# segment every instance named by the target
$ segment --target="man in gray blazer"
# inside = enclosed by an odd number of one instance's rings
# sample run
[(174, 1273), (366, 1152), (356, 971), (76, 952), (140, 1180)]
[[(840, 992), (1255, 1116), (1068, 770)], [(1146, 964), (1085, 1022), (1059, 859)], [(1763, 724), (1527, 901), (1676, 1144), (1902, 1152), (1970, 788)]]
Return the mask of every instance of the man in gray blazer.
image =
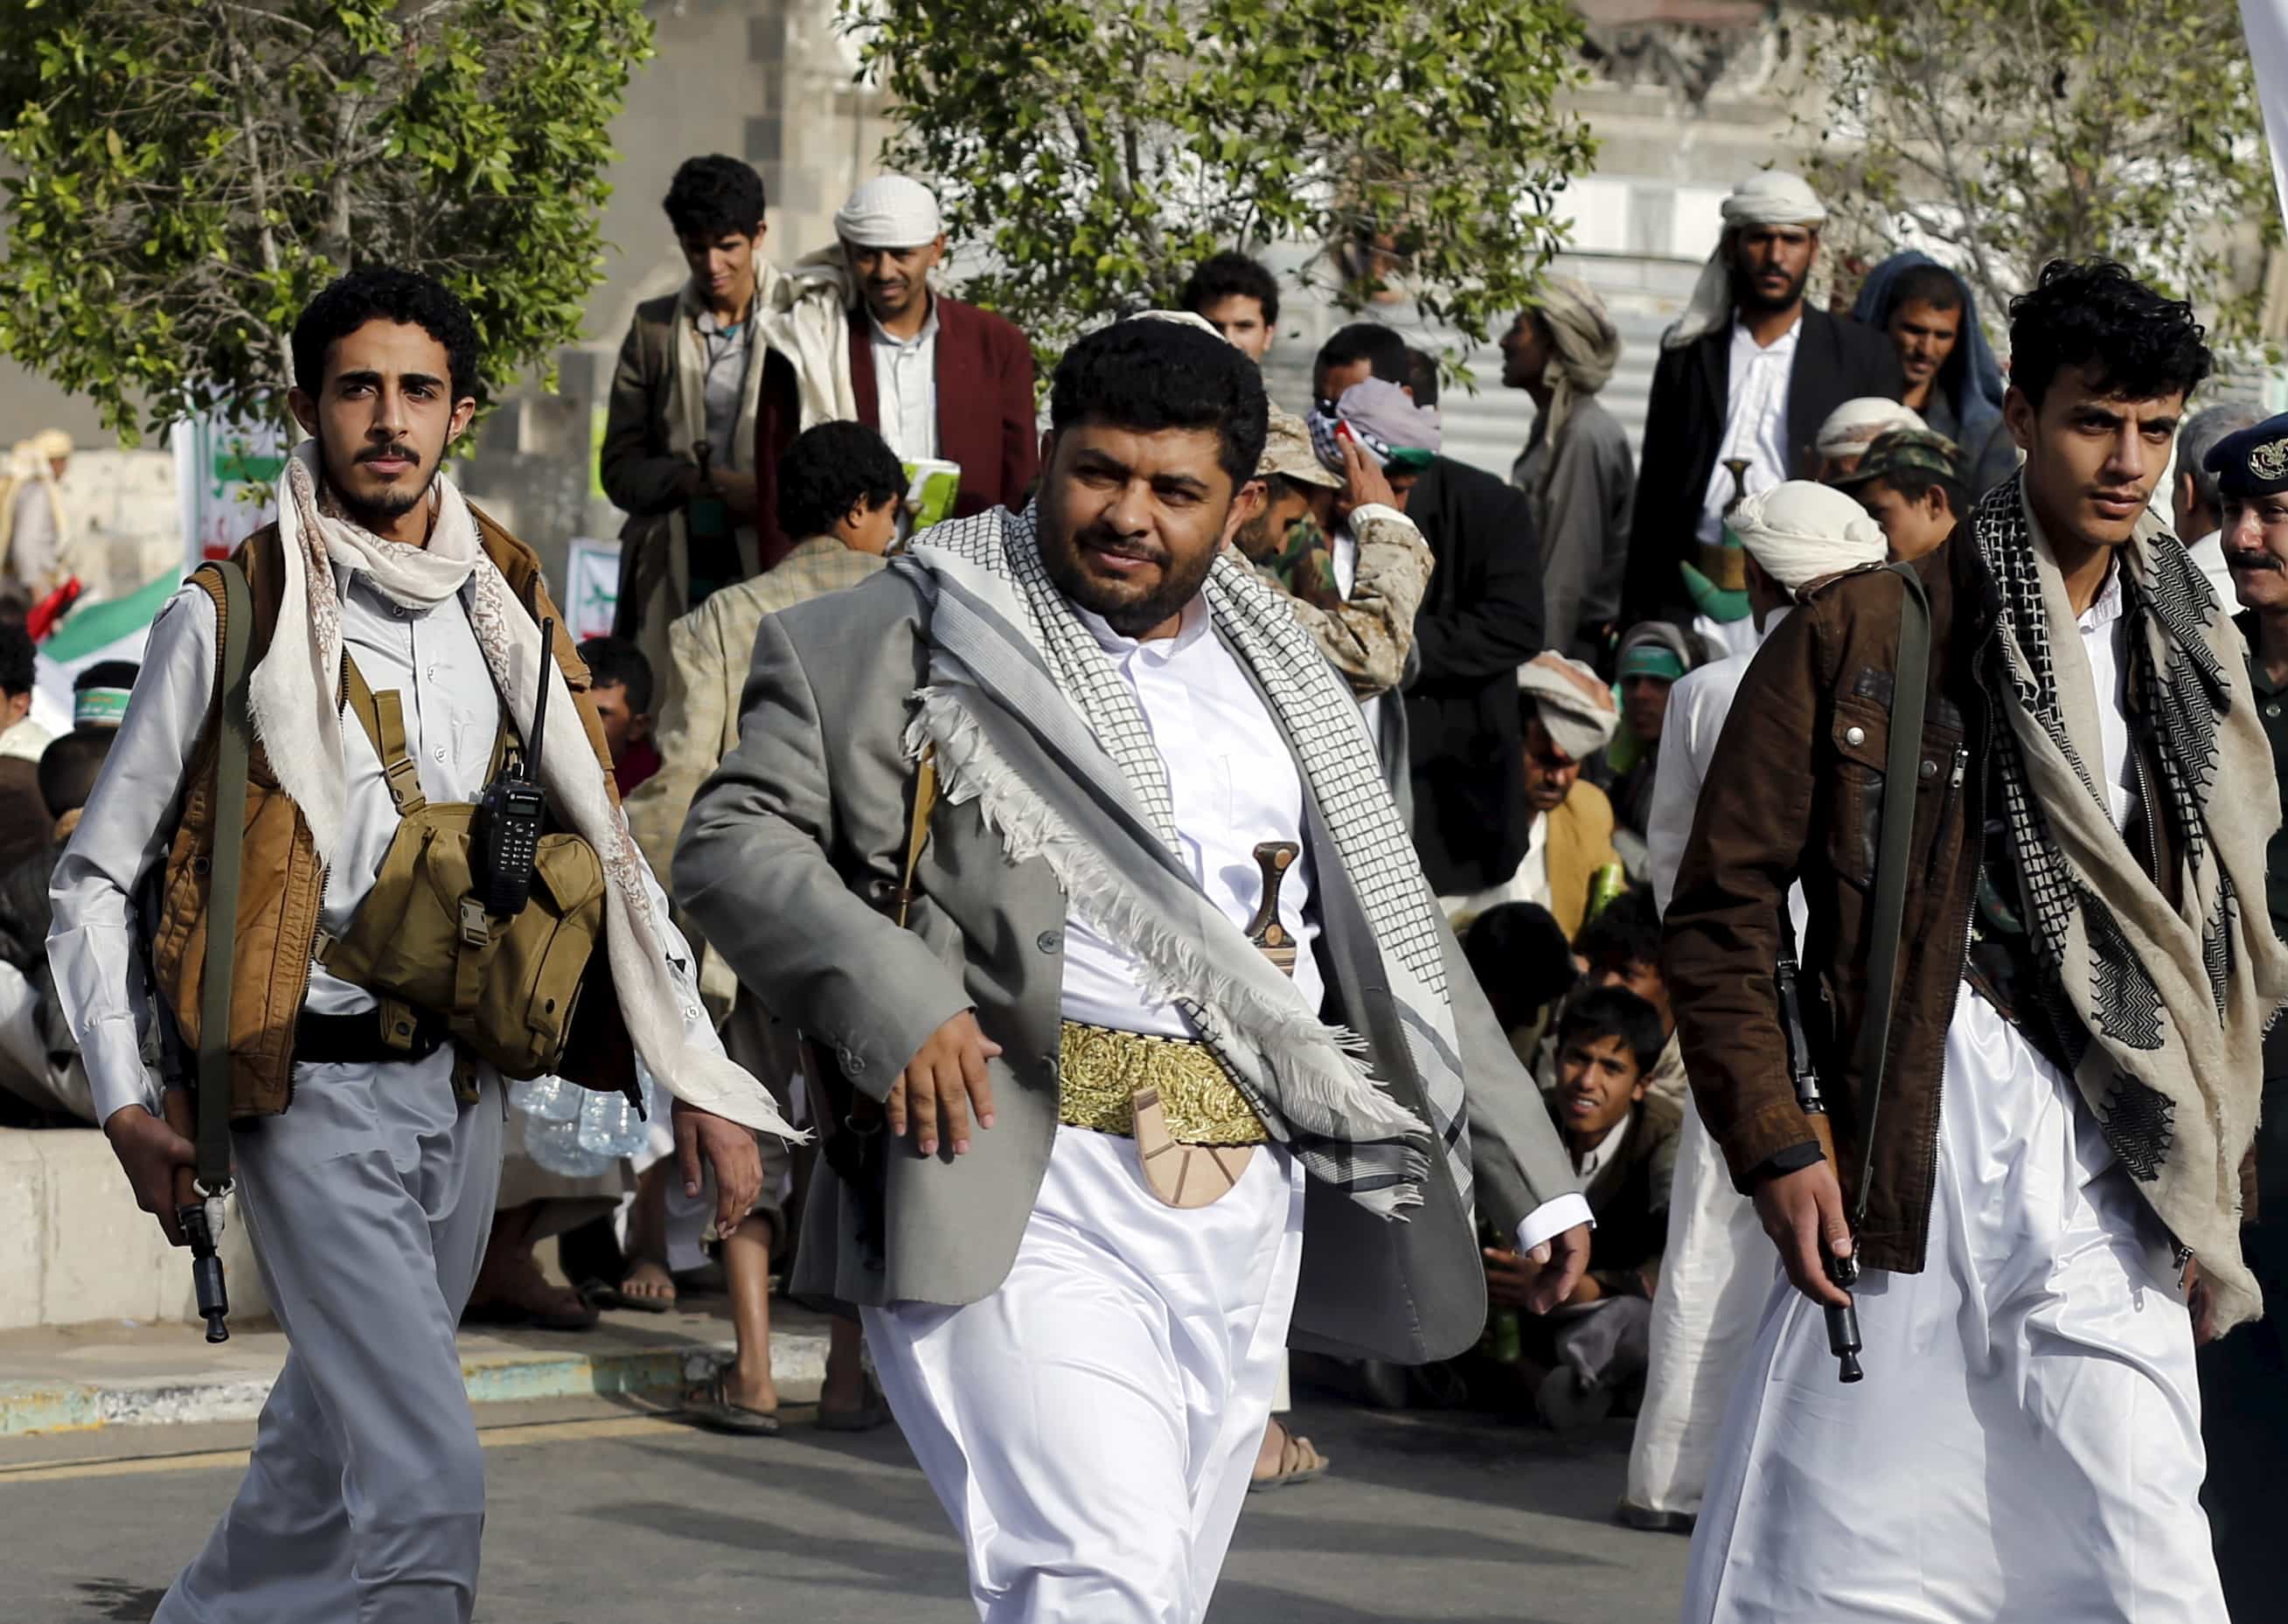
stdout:
[(1347, 691), (1283, 605), (1230, 548), (1266, 431), (1258, 369), (1217, 336), (1178, 321), (1135, 320), (1099, 331), (1069, 351), (1053, 383), (1051, 450), (1035, 507), (940, 526), (881, 576), (765, 620), (744, 696), (741, 742), (695, 799), (673, 867), (682, 904), (751, 989), (807, 1033), (838, 1076), (823, 1080), (830, 1176), (814, 1184), (796, 1289), (859, 1306), (891, 1406), (968, 1549), (972, 1591), (985, 1620), (1196, 1621), (1206, 1612), (1288, 1343), (1414, 1363), (1453, 1355), (1479, 1335), (1486, 1303), (1474, 1210), (1534, 1262), (1538, 1304), (1561, 1301), (1585, 1264), (1588, 1212), (1547, 1118), (1434, 905)]

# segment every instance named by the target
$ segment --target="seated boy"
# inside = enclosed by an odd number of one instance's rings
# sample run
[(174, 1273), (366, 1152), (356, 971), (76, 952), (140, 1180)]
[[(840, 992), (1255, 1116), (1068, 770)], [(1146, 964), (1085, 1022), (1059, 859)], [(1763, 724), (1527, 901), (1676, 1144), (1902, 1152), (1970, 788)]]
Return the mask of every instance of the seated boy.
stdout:
[[(1548, 1102), (1596, 1218), (1589, 1268), (1567, 1302), (1544, 1318), (1524, 1317), (1519, 1328), (1524, 1358), (1552, 1367), (1537, 1393), (1537, 1408), (1551, 1425), (1563, 1428), (1601, 1420), (1645, 1371), (1651, 1297), (1656, 1287), (1681, 1113), (1677, 1105), (1648, 1093), (1648, 1075), (1665, 1041), (1658, 1015), (1648, 1002), (1622, 987), (1597, 987), (1576, 997), (1558, 1018), (1557, 1081)], [(1521, 1260), (1504, 1248), (1487, 1249), (1488, 1295), (1498, 1307), (1523, 1308), (1527, 1277)]]
[[(1620, 987), (1635, 994), (1653, 1008), (1663, 1038), (1659, 1054), (1645, 1077), (1649, 1095), (1681, 1107), (1688, 1088), (1673, 1017), (1661, 968), (1662, 931), (1651, 887), (1641, 884), (1619, 896), (1582, 930), (1575, 940), (1575, 954), (1583, 962), (1583, 983), (1589, 987)], [(1536, 1073), (1545, 1090), (1551, 1086), (1554, 1073)]]

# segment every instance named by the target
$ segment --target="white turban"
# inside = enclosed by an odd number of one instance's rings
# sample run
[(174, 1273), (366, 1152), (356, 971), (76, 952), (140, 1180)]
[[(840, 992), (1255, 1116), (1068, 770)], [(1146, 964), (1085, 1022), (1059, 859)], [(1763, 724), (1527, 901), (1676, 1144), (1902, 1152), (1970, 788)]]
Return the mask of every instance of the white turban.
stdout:
[(1861, 456), (1882, 434), (1897, 430), (1924, 431), (1927, 425), (1919, 413), (1895, 401), (1878, 397), (1864, 397), (1845, 401), (1828, 416), (1817, 432), (1814, 448), (1821, 456)]
[[(1815, 230), (1828, 220), (1828, 210), (1806, 180), (1791, 171), (1762, 170), (1740, 184), (1720, 206), (1725, 237), (1744, 227), (1798, 225)], [(1729, 320), (1732, 305), (1730, 279), (1721, 241), (1701, 273), (1685, 313), (1663, 339), (1664, 349), (1678, 349), (1723, 326)]]
[(1534, 698), (1539, 720), (1558, 749), (1575, 761), (1585, 761), (1609, 744), (1618, 727), (1620, 716), (1610, 688), (1588, 665), (1547, 651), (1519, 668), (1517, 680), (1520, 692)]
[(1726, 524), (1760, 567), (1791, 596), (1814, 581), (1887, 559), (1888, 544), (1881, 528), (1855, 499), (1843, 492), (1812, 481), (1789, 481), (1746, 497), (1726, 516)]
[(936, 199), (927, 187), (909, 177), (889, 173), (861, 184), (834, 217), (835, 231), (843, 241), (859, 248), (910, 249), (932, 243), (942, 232), (942, 221)]

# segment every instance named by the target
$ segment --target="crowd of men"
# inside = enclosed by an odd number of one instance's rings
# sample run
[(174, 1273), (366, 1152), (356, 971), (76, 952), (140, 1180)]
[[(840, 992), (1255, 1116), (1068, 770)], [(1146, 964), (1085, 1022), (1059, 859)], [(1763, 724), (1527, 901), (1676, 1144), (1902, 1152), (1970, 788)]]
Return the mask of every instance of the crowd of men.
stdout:
[[(1291, 1347), (1378, 1402), (1482, 1403), (1565, 1429), (1635, 1414), (1625, 1521), (1694, 1533), (1688, 1620), (1835, 1620), (2260, 1617), (2284, 1372), (2261, 1289), (2285, 1284), (2253, 1188), (2281, 1154), (2269, 1018), (2288, 993), (2288, 838), (2273, 834), (2288, 757), (2288, 419), (2187, 407), (2212, 365), (2193, 314), (2106, 262), (2054, 265), (2009, 309), (2007, 377), (1959, 278), (1903, 253), (1818, 304), (1825, 209), (1799, 178), (1762, 172), (1725, 202), (1723, 237), (1659, 353), (1641, 457), (1601, 401), (1622, 340), (1594, 289), (1553, 275), (1503, 335), (1503, 377), (1538, 414), (1507, 481), (1444, 455), (1437, 360), (1369, 321), (1320, 345), (1307, 400), (1273, 400), (1260, 367), (1282, 332), (1280, 281), (1236, 252), (1201, 264), (1173, 303), (1090, 332), (1056, 366), (1042, 430), (1026, 336), (941, 289), (948, 241), (928, 186), (895, 175), (858, 187), (817, 252), (775, 265), (753, 170), (705, 156), (676, 172), (663, 207), (690, 278), (635, 312), (612, 388), (600, 474), (627, 519), (615, 637), (544, 647), (538, 563), (439, 471), (473, 412), (474, 329), (417, 269), (354, 273), (302, 316), (281, 521), (249, 540), (250, 764), (226, 769), (232, 582), (203, 571), (161, 615), (106, 771), (52, 867), (52, 1003), (91, 1116), (171, 1235), (194, 1137), (167, 1119), (136, 1021), (143, 982), (187, 1032), (224, 1016), (240, 1190), (291, 1353), (238, 1499), (159, 1610), (167, 1624), (260, 1615), (465, 1621), (474, 1603), (483, 1476), (451, 1346), (463, 1310), (568, 1327), (671, 1304), (714, 1261), (739, 1346), (689, 1406), (719, 1430), (779, 1431), (769, 1343), (775, 1278), (836, 1316), (820, 1425), (900, 1425), (962, 1540), (981, 1619), (1199, 1620), (1249, 1490), (1308, 1482), (1331, 1463), (1283, 1422)], [(592, 1029), (552, 1061), (577, 1083), (673, 1097), (643, 1151), (590, 1178), (544, 1164), (465, 953), (519, 928), (514, 908), (441, 922), (450, 1008), (433, 1010), (361, 947), (419, 884), (399, 849), (477, 805), (525, 749), (544, 692), (552, 907), (589, 852)], [(211, 872), (241, 872), (233, 951), (213, 955)], [(574, 1286), (547, 1281), (533, 1248), (555, 1235)], [(215, 811), (245, 795), (243, 849)]]

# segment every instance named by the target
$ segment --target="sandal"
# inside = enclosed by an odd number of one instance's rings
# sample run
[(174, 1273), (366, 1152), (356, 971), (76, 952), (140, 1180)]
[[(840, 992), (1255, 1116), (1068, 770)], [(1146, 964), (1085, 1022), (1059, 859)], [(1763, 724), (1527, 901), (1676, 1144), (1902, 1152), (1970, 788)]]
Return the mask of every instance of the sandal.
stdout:
[(778, 1412), (759, 1410), (739, 1403), (728, 1397), (724, 1372), (719, 1371), (687, 1395), (685, 1410), (699, 1425), (711, 1430), (752, 1436), (776, 1437), (783, 1430)]
[[(678, 1307), (678, 1293), (672, 1278), (656, 1265), (640, 1263), (630, 1269), (616, 1286), (596, 1280), (582, 1287), (583, 1295), (598, 1307), (663, 1315)], [(653, 1289), (640, 1292), (630, 1289), (640, 1280)]]
[(1317, 1479), (1325, 1475), (1330, 1467), (1331, 1461), (1315, 1450), (1308, 1438), (1295, 1434), (1275, 1418), (1271, 1424), (1278, 1426), (1282, 1438), (1277, 1470), (1270, 1475), (1250, 1477), (1249, 1493), (1268, 1492)]
[(891, 1413), (884, 1398), (871, 1378), (865, 1380), (865, 1399), (854, 1409), (830, 1409), (822, 1401), (817, 1406), (816, 1423), (821, 1430), (841, 1433), (862, 1433), (878, 1429), (891, 1420)]

